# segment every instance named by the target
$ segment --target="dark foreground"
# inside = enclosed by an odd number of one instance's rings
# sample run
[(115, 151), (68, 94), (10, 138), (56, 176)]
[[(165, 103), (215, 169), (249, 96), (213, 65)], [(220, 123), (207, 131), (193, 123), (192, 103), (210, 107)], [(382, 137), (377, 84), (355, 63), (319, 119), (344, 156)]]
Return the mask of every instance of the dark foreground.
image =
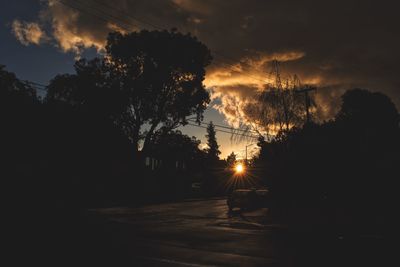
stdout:
[(116, 266), (126, 265), (133, 266), (316, 266), (384, 266), (390, 262), (384, 247), (384, 238), (380, 235), (375, 235), (348, 233), (342, 233), (304, 226), (304, 231), (298, 226), (294, 232), (289, 226), (274, 223), (269, 219), (268, 209), (244, 212), (235, 211), (229, 214), (225, 199), (208, 199), (149, 206), (140, 208), (114, 208), (90, 210), (90, 217), (97, 226), (91, 229), (97, 229), (96, 237), (103, 252), (94, 255), (101, 262)]
[(18, 229), (29, 226), (28, 235), (23, 234), (23, 241), (13, 236), (16, 255), (12, 255), (15, 266), (22, 266), (18, 263), (32, 264), (37, 262), (47, 266), (389, 266), (391, 260), (382, 235), (346, 233), (341, 233), (307, 225), (287, 226), (272, 222), (267, 209), (245, 212), (235, 211), (229, 214), (225, 199), (207, 199), (148, 206), (139, 208), (128, 208), (122, 207), (90, 210), (83, 212), (79, 218), (71, 214), (59, 214), (45, 222), (26, 217)]
[(226, 200), (205, 200), (150, 206), (143, 208), (132, 209), (128, 208), (115, 208), (96, 210), (92, 212), (111, 221), (111, 225), (120, 232), (113, 235), (116, 247), (129, 252), (129, 260), (139, 266), (269, 266), (276, 265), (280, 259), (274, 234), (279, 231), (282, 227), (278, 225), (265, 225), (267, 210), (261, 210), (245, 213), (228, 214)]

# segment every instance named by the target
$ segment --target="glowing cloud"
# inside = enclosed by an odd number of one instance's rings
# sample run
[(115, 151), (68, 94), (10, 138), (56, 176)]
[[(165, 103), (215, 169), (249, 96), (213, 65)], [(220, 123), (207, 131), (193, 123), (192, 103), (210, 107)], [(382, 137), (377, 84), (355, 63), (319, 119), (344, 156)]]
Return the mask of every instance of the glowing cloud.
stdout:
[(26, 46), (33, 44), (38, 45), (47, 40), (47, 37), (45, 33), (41, 28), (38, 23), (26, 22), (18, 20), (14, 20), (12, 24), (12, 31), (15, 36), (19, 42)]
[(228, 124), (234, 127), (247, 126), (254, 128), (256, 127), (254, 123), (256, 119), (254, 115), (254, 107), (258, 105), (256, 97), (260, 91), (264, 89), (265, 85), (272, 82), (274, 78), (267, 74), (271, 69), (271, 62), (277, 60), (281, 62), (294, 61), (298, 60), (304, 57), (306, 53), (299, 51), (290, 51), (270, 54), (254, 51), (251, 52), (252, 56), (247, 56), (239, 60), (237, 63), (230, 66), (215, 66), (209, 69), (205, 82), (206, 86), (210, 88), (212, 100), (216, 100), (213, 106), (218, 111), (223, 114)]
[[(214, 107), (225, 116), (228, 123), (234, 126), (251, 121), (248, 107), (253, 104), (252, 99), (271, 79), (269, 76), (271, 60), (277, 60), (281, 62), (286, 73), (297, 74), (303, 83), (311, 83), (321, 88), (315, 95), (318, 106), (318, 118), (323, 119), (331, 118), (340, 102), (339, 97), (344, 90), (357, 87), (380, 91), (388, 94), (399, 106), (398, 57), (399, 40), (397, 27), (399, 18), (395, 8), (390, 8), (386, 5), (374, 5), (372, 10), (367, 3), (361, 6), (354, 0), (340, 0), (330, 3), (315, 2), (311, 6), (299, 1), (269, 1), (249, 0), (245, 3), (241, 0), (220, 1), (198, 0), (143, 0), (131, 1), (123, 0), (107, 1), (87, 0), (83, 1), (69, 0), (58, 1), (54, 0), (42, 0), (43, 5), (37, 22), (26, 22), (15, 20), (12, 24), (12, 30), (17, 39), (24, 45), (52, 42), (64, 52), (72, 52), (79, 56), (85, 48), (95, 48), (100, 53), (104, 47), (108, 33), (115, 30), (124, 31), (161, 28), (166, 29), (176, 28), (182, 32), (191, 32), (210, 48), (214, 55), (213, 65), (208, 68), (205, 83), (212, 93)], [(343, 12), (353, 6), (358, 6), (353, 12)], [(220, 57), (220, 53), (228, 59)]]

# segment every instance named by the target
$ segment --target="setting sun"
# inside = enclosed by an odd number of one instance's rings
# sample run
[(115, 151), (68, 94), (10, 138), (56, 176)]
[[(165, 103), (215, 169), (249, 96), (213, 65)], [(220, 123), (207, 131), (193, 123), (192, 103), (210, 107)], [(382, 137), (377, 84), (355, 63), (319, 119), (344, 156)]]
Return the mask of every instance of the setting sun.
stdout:
[(244, 166), (243, 165), (239, 163), (239, 164), (236, 165), (235, 168), (236, 173), (240, 173), (244, 172)]

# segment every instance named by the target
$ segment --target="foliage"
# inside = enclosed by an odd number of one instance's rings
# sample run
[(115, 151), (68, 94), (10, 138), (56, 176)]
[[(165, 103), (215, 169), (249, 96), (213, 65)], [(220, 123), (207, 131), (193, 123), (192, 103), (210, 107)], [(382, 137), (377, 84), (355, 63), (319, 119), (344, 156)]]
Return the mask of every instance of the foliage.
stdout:
[(221, 153), (219, 150), (219, 146), (217, 142), (215, 128), (212, 122), (210, 122), (207, 127), (207, 134), (206, 136), (207, 140), (207, 144), (208, 146), (206, 150), (208, 159), (211, 161), (209, 162), (214, 162), (218, 161), (220, 153)]
[(5, 70), (5, 66), (0, 65), (0, 99), (2, 105), (21, 104), (32, 104), (38, 101), (38, 99), (36, 95), (36, 91), (29, 85), (18, 80), (14, 73), (9, 72)]
[(301, 126), (305, 122), (304, 111), (304, 101), (301, 95), (297, 94), (294, 88), (283, 88), (267, 86), (259, 95), (258, 98), (259, 104), (257, 117), (259, 117), (259, 127), (266, 131), (279, 132), (288, 131), (292, 128)]
[(116, 32), (109, 35), (104, 58), (89, 61), (83, 60), (78, 61), (75, 65), (76, 74), (58, 76), (50, 83), (47, 101), (65, 101), (71, 105), (90, 110), (94, 113), (111, 120), (120, 127), (138, 148), (139, 142), (144, 139), (143, 151), (145, 151), (153, 133), (161, 129), (166, 132), (187, 123), (186, 116), (195, 115), (198, 121), (202, 120), (202, 115), (209, 101), (209, 93), (204, 89), (205, 68), (211, 61), (210, 51), (194, 37), (189, 34), (184, 35), (174, 31), (142, 31), (128, 34), (123, 34)]
[(388, 96), (378, 93), (374, 93), (361, 89), (355, 89), (346, 92), (342, 97), (342, 106), (335, 119), (339, 122), (348, 124), (349, 127), (359, 128), (360, 130), (375, 129), (382, 131), (389, 130), (393, 131), (394, 129), (398, 128), (399, 124), (400, 118), (395, 106)]
[[(200, 140), (198, 140), (194, 137), (190, 137), (181, 133), (179, 130), (178, 130), (167, 133), (160, 131), (156, 132), (151, 141), (149, 151), (152, 156), (163, 161), (168, 163), (172, 162), (174, 163), (178, 160), (183, 161), (190, 166), (186, 166), (193, 171), (198, 171), (202, 169), (205, 157), (205, 155), (203, 151), (199, 149)], [(172, 166), (176, 166), (173, 163)]]
[(12, 166), (10, 162), (14, 161), (19, 162), (29, 161), (29, 158), (34, 155), (35, 142), (30, 142), (37, 137), (37, 127), (35, 120), (39, 111), (39, 100), (36, 95), (36, 91), (28, 85), (17, 79), (14, 73), (8, 72), (5, 67), (0, 65), (0, 109), (1, 129), (0, 134), (1, 160), (7, 168)]
[(106, 49), (112, 65), (118, 70), (117, 74), (118, 80), (122, 82), (121, 88), (128, 98), (128, 105), (123, 118), (129, 121), (131, 130), (135, 136), (137, 129), (147, 122), (150, 126), (145, 139), (144, 150), (151, 136), (161, 123), (165, 132), (187, 122), (185, 117), (194, 114), (199, 121), (209, 101), (209, 95), (202, 83), (205, 77), (205, 68), (211, 61), (210, 51), (201, 43), (189, 34), (185, 35), (176, 32), (160, 31), (142, 31), (124, 35), (117, 33), (110, 34)]
[(230, 155), (228, 155), (227, 159), (226, 159), (228, 167), (229, 166), (233, 166), (235, 164), (236, 160), (236, 155), (233, 151)]
[(308, 119), (306, 109), (315, 106), (313, 97), (308, 94), (305, 99), (304, 90), (313, 90), (312, 86), (302, 84), (296, 75), (286, 77), (282, 77), (279, 68), (279, 61), (273, 61), (272, 81), (264, 86), (244, 108), (246, 118), (241, 118), (247, 126), (242, 128), (248, 131), (255, 131), (261, 136), (273, 136), (276, 138), (282, 138), (290, 129), (302, 127)]
[[(275, 199), (275, 211), (286, 211), (285, 216), (295, 224), (300, 214), (316, 222), (327, 219), (342, 224), (355, 224), (366, 225), (367, 220), (370, 226), (387, 222), (390, 214), (388, 210), (393, 206), (395, 195), (391, 191), (398, 173), (399, 158), (397, 153), (400, 148), (400, 132), (398, 124), (398, 113), (393, 103), (385, 95), (378, 93), (372, 93), (365, 90), (355, 89), (346, 92), (342, 97), (343, 101), (341, 109), (334, 120), (320, 124), (308, 124), (301, 128), (295, 128), (288, 132), (284, 138), (262, 143), (258, 166), (264, 170), (263, 176), (269, 179), (265, 182), (270, 185)], [(371, 209), (375, 211), (373, 217), (369, 213)], [(306, 215), (307, 210), (312, 214)]]

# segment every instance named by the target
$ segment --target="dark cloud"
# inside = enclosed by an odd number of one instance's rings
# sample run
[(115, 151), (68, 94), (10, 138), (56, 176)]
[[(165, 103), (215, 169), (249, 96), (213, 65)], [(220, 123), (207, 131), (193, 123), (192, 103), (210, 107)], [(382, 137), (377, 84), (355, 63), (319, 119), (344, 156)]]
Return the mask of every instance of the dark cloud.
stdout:
[(228, 105), (235, 103), (222, 98), (234, 99), (238, 106), (249, 100), (247, 96), (254, 93), (262, 87), (263, 80), (267, 80), (271, 59), (278, 58), (283, 61), (281, 65), (283, 73), (295, 73), (305, 82), (317, 84), (321, 88), (318, 92), (317, 100), (325, 117), (331, 116), (338, 104), (338, 96), (346, 89), (353, 87), (361, 87), (386, 93), (400, 106), (398, 71), (400, 39), (398, 32), (399, 18), (395, 1), (357, 1), (353, 0), (321, 1), (302, 0), (296, 1), (282, 0), (278, 1), (244, 0), (223, 1), (219, 0), (116, 0), (112, 1), (96, 0), (62, 0), (68, 4), (84, 11), (79, 11), (69, 8), (55, 0), (49, 0), (42, 13), (41, 22), (46, 21), (51, 24), (52, 30), (46, 34), (52, 37), (62, 50), (79, 53), (82, 48), (93, 46), (101, 50), (108, 32), (114, 29), (128, 28), (134, 30), (145, 28), (153, 29), (149, 24), (164, 28), (175, 27), (184, 32), (192, 32), (214, 52), (215, 64), (209, 68), (206, 84), (213, 89), (214, 97), (223, 99), (217, 109), (229, 117), (234, 109)]

